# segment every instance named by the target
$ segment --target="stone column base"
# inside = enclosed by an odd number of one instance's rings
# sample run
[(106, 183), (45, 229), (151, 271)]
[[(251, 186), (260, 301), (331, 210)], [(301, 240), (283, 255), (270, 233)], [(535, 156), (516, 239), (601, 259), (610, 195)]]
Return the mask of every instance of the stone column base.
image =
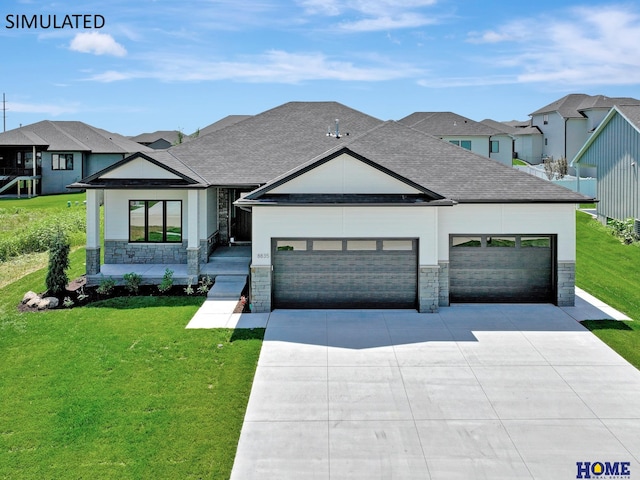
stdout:
[(200, 247), (196, 248), (187, 248), (187, 271), (188, 275), (196, 278), (199, 276), (200, 254)]
[(86, 247), (86, 275), (96, 275), (100, 273), (100, 267), (101, 247)]
[(557, 306), (575, 306), (575, 262), (558, 262), (557, 267)]
[(266, 313), (271, 312), (272, 267), (270, 265), (264, 266), (254, 266), (252, 265), (250, 269), (251, 274), (250, 285), (250, 300), (252, 307), (252, 313)]
[(439, 309), (439, 266), (419, 266), (418, 293), (419, 313), (437, 313)]
[(449, 262), (444, 262), (439, 262), (440, 271), (438, 275), (439, 277), (439, 307), (450, 306), (449, 289)]

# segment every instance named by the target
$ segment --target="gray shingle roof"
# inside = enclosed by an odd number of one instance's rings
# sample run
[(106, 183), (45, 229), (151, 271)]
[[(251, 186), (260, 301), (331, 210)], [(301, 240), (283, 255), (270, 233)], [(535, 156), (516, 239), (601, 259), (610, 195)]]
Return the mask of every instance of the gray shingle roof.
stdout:
[[(345, 148), (444, 198), (461, 202), (586, 202), (586, 197), (443, 141), (438, 138), (393, 121), (385, 122), (335, 102), (290, 102), (225, 128), (223, 134), (213, 133), (163, 151), (154, 151), (144, 154), (203, 185), (236, 186), (258, 186), (277, 181)], [(328, 127), (334, 134), (336, 117), (339, 121), (341, 137), (327, 136)]]
[(0, 134), (0, 146), (48, 146), (48, 150), (55, 151), (82, 151), (96, 153), (129, 153), (139, 151), (147, 151), (151, 150), (121, 135), (97, 128), (78, 121), (51, 121), (46, 120), (8, 131)]
[(345, 145), (349, 149), (446, 198), (461, 202), (505, 202), (586, 201), (584, 196), (495, 161), (442, 141), (437, 138), (403, 126), (395, 122), (386, 122), (384, 125)]
[(633, 124), (638, 131), (640, 131), (640, 105), (618, 105), (616, 108)]
[(504, 132), (490, 126), (467, 118), (451, 112), (416, 112), (398, 121), (402, 124), (419, 130), (425, 133), (437, 136), (487, 136), (498, 135)]
[(592, 96), (585, 94), (569, 94), (530, 114), (531, 116), (539, 114), (557, 112), (564, 118), (583, 118), (584, 116), (581, 112), (588, 109), (597, 108), (609, 109), (616, 105), (640, 105), (640, 100), (629, 97), (608, 97), (601, 95)]
[(251, 117), (251, 115), (229, 115), (199, 130), (199, 136), (207, 135), (208, 134), (222, 129), (235, 124), (246, 119)]
[[(172, 144), (177, 143), (179, 138), (179, 132), (176, 130), (170, 130), (168, 131), (158, 131), (149, 133), (145, 133), (129, 138), (133, 141), (142, 144), (150, 144), (162, 139), (163, 139)], [(183, 135), (183, 142), (192, 139), (187, 135)]]
[[(350, 135), (360, 135), (374, 127), (380, 125), (382, 121), (336, 102), (290, 102), (237, 123), (218, 132), (202, 136), (185, 144), (172, 147), (169, 151), (214, 185), (259, 185), (334, 147)], [(328, 127), (334, 129), (335, 119), (339, 119), (341, 140), (326, 135)]]

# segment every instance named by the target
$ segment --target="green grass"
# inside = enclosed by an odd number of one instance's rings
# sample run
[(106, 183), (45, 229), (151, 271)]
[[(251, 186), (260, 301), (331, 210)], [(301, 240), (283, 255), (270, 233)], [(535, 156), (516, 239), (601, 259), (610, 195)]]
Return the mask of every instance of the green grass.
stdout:
[(529, 164), (519, 159), (515, 158), (513, 159), (512, 160), (512, 165), (517, 166), (526, 166)]
[(87, 196), (83, 193), (16, 199), (0, 199), (0, 262), (26, 254), (47, 251), (49, 242), (58, 228), (62, 228), (68, 236), (72, 246), (79, 246), (85, 243), (86, 216), (83, 202)]
[[(0, 478), (23, 479), (41, 478), (160, 479), (229, 478), (264, 330), (185, 330), (185, 326), (203, 301), (202, 297), (136, 297), (107, 300), (87, 307), (36, 313), (18, 313), (16, 306), (26, 290), (43, 291), (45, 271), (40, 270), (0, 289), (0, 461)], [(84, 272), (84, 249), (71, 253), (70, 279)]]
[(640, 268), (640, 247), (633, 245), (624, 245), (603, 226), (583, 212), (577, 212), (576, 281), (577, 285), (611, 306), (624, 313), (636, 322), (583, 322), (583, 324), (635, 366), (640, 369), (640, 327), (637, 322), (640, 318), (640, 276), (638, 272)]

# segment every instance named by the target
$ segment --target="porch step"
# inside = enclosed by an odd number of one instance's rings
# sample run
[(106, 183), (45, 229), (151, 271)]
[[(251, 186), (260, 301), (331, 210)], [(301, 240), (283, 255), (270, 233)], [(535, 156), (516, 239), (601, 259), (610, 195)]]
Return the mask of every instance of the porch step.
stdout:
[(200, 274), (214, 277), (232, 275), (246, 276), (249, 272), (250, 258), (242, 257), (210, 257), (209, 263), (203, 264), (200, 265)]
[(210, 291), (208, 292), (207, 297), (211, 299), (224, 300), (238, 300), (240, 297), (247, 282), (247, 276), (235, 275), (216, 275), (215, 282)]

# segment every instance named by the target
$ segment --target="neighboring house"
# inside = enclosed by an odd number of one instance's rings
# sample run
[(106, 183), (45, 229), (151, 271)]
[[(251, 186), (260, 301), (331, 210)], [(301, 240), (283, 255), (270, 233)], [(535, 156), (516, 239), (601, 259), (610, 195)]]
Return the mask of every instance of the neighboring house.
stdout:
[(130, 138), (132, 141), (148, 147), (155, 150), (166, 149), (170, 147), (190, 140), (190, 137), (177, 130), (171, 130), (169, 131), (158, 131), (150, 133), (144, 133)]
[(103, 169), (137, 151), (153, 151), (122, 136), (76, 121), (50, 121), (46, 120), (0, 133), (0, 174), (4, 178), (0, 182), (0, 193), (7, 193), (16, 188), (15, 184), (18, 180), (37, 181), (37, 193), (50, 194), (67, 192), (67, 185)]
[(511, 136), (513, 140), (513, 157), (523, 160), (528, 163), (538, 164), (542, 157), (543, 137), (542, 133), (536, 126), (531, 126), (530, 121), (522, 122), (518, 121), (504, 122), (499, 122), (485, 118), (482, 123)]
[(573, 160), (573, 165), (580, 171), (586, 167), (595, 168), (597, 183), (597, 214), (602, 223), (610, 218), (622, 220), (632, 218), (640, 222), (640, 191), (638, 162), (640, 162), (640, 105), (616, 105), (609, 112)]
[(190, 275), (197, 276), (215, 246), (244, 241), (251, 243), (250, 295), (254, 313), (280, 308), (416, 308), (422, 312), (433, 312), (453, 302), (549, 302), (561, 305), (574, 305), (575, 245), (575, 204), (593, 200), (393, 121), (384, 122), (335, 102), (291, 102), (168, 150), (135, 154), (108, 168), (70, 186), (87, 190), (87, 275), (98, 276), (101, 266), (100, 204), (104, 202), (104, 263), (186, 264)]
[[(530, 114), (532, 126), (539, 128), (544, 137), (541, 157), (532, 163), (541, 163), (543, 158), (550, 157), (557, 159), (563, 157), (568, 161), (572, 160), (613, 106), (622, 104), (629, 105), (640, 105), (640, 100), (629, 98), (607, 97), (602, 95), (570, 94)], [(583, 171), (583, 177), (594, 173)]]
[(512, 166), (513, 140), (508, 134), (489, 126), (451, 112), (416, 112), (398, 121), (399, 123), (429, 134), (478, 154), (491, 158), (505, 165)]

